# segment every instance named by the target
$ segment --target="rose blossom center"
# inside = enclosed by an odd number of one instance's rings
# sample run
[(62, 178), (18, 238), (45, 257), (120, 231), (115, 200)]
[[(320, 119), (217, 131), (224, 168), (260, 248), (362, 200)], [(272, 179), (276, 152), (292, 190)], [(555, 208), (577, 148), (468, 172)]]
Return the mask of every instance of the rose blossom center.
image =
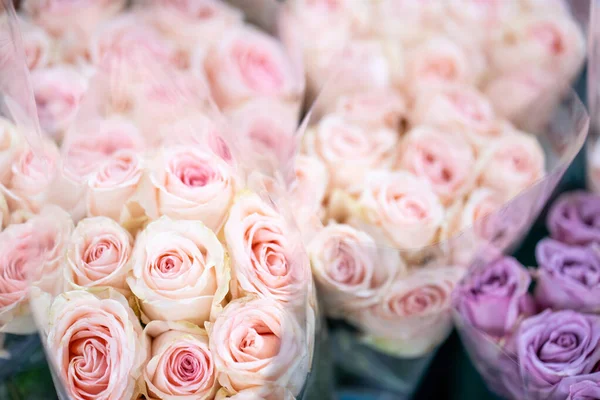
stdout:
[(281, 343), (280, 338), (276, 335), (263, 323), (259, 322), (251, 325), (242, 325), (236, 328), (232, 333), (233, 338), (239, 337), (238, 352), (236, 352), (238, 362), (251, 362), (256, 360), (274, 358), (279, 352)]
[(244, 80), (251, 89), (262, 94), (273, 94), (283, 86), (284, 80), (280, 66), (276, 65), (272, 57), (266, 52), (259, 48), (243, 42), (240, 42), (233, 46), (233, 57), (236, 62)]
[(423, 161), (423, 169), (426, 175), (436, 184), (446, 184), (450, 182), (454, 179), (453, 171), (448, 167), (441, 156), (434, 151), (427, 149), (421, 149), (421, 158)]
[(563, 53), (564, 49), (564, 45), (561, 36), (560, 32), (550, 23), (546, 23), (535, 26), (531, 29), (531, 33), (532, 37), (536, 40), (545, 48), (551, 53), (555, 55)]
[(565, 363), (577, 357), (576, 351), (580, 343), (580, 338), (575, 332), (553, 331), (549, 336), (548, 340), (543, 343), (538, 352), (538, 356), (540, 360), (546, 363)]
[(357, 285), (364, 281), (365, 277), (365, 270), (357, 261), (353, 254), (352, 247), (347, 243), (343, 242), (339, 242), (336, 247), (334, 254), (334, 258), (331, 263), (328, 263), (327, 272), (330, 277), (337, 282), (349, 285)]
[(180, 182), (186, 186), (194, 188), (199, 187), (203, 187), (218, 179), (216, 171), (210, 167), (210, 166), (192, 158), (187, 157), (179, 163), (175, 159), (173, 162), (177, 164), (172, 167), (174, 174)]
[(159, 257), (157, 261), (157, 267), (159, 274), (163, 276), (176, 275), (180, 270), (183, 264), (183, 260), (180, 255), (174, 252), (167, 252)]
[(36, 92), (35, 97), (37, 112), (41, 119), (45, 120), (60, 119), (64, 118), (73, 110), (74, 110), (77, 104), (77, 100), (73, 94), (69, 93), (65, 93), (58, 97), (54, 87), (49, 93), (41, 92)]
[(405, 316), (424, 315), (430, 310), (435, 308), (436, 304), (441, 303), (441, 299), (445, 299), (445, 294), (438, 286), (426, 285), (402, 296), (395, 297), (390, 300), (389, 306), (395, 316)]
[(487, 116), (483, 109), (478, 105), (476, 101), (469, 96), (465, 94), (461, 93), (454, 93), (449, 96), (452, 102), (462, 115), (466, 116), (470, 120), (478, 122), (482, 122), (486, 120)]
[(83, 261), (90, 266), (104, 266), (116, 263), (118, 262), (119, 247), (118, 242), (114, 237), (102, 237), (100, 238), (95, 238), (88, 246), (85, 250), (83, 257)]
[(575, 259), (567, 259), (562, 262), (560, 269), (561, 273), (575, 280), (588, 287), (595, 287), (600, 281), (600, 272), (596, 266), (591, 263)]
[(416, 221), (421, 221), (427, 218), (427, 210), (422, 201), (416, 197), (407, 195), (403, 193), (397, 194), (391, 193), (393, 194), (389, 194), (388, 204), (392, 205), (394, 210), (400, 218)]

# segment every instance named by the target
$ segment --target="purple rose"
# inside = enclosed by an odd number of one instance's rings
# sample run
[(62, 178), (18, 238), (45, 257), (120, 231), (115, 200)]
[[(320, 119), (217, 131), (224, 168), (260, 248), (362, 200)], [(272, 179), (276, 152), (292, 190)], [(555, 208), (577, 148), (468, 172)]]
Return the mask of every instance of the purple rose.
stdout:
[(567, 400), (595, 400), (600, 399), (600, 384), (598, 381), (584, 380), (573, 384), (570, 387), (570, 391), (569, 396)]
[(532, 279), (527, 270), (515, 259), (511, 257), (501, 257), (479, 269), (475, 270), (463, 283), (455, 294), (455, 305), (462, 319), (490, 336), (498, 338), (503, 336), (512, 330), (520, 315), (533, 312), (533, 302), (527, 291)]
[(598, 248), (589, 246), (585, 247), (567, 245), (551, 239), (544, 239), (537, 244), (536, 251), (536, 257), (539, 268), (535, 295), (536, 299), (541, 306), (556, 309), (575, 309), (581, 311), (593, 312), (600, 311), (600, 254)]
[(600, 196), (581, 191), (577, 191), (562, 195), (552, 206), (547, 218), (547, 225), (552, 237), (553, 238), (564, 243), (576, 245), (585, 245), (593, 243), (600, 243)]
[(517, 354), (522, 377), (526, 385), (525, 389), (528, 398), (549, 400), (556, 399), (565, 399), (569, 394), (571, 384), (581, 380), (578, 376), (591, 373), (600, 358), (600, 317), (595, 315), (587, 315), (568, 310), (554, 312), (546, 310), (540, 314), (528, 318), (522, 322), (516, 337)]

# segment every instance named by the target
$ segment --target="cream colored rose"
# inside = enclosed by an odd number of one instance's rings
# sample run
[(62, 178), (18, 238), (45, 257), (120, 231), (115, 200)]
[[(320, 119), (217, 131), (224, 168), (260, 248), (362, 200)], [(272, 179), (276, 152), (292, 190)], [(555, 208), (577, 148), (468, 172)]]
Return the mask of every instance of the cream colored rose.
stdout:
[(310, 266), (303, 252), (301, 238), (291, 228), (281, 214), (255, 194), (242, 194), (237, 198), (230, 211), (229, 217), (224, 228), (225, 239), (233, 265), (232, 274), (231, 291), (234, 298), (242, 297), (247, 294), (256, 294), (261, 297), (271, 298), (281, 302), (296, 305), (306, 300), (310, 279)]
[(444, 204), (448, 204), (466, 193), (475, 183), (474, 169), (476, 160), (472, 148), (467, 140), (462, 135), (444, 131), (439, 129), (422, 126), (415, 128), (408, 132), (401, 142), (397, 164), (398, 168), (407, 170), (428, 182)]
[(373, 238), (366, 233), (344, 224), (331, 223), (316, 234), (307, 247), (307, 251), (311, 261), (312, 270), (325, 305), (325, 310), (328, 315), (334, 318), (342, 318), (363, 312), (368, 307), (378, 303), (386, 292), (394, 279), (398, 276), (404, 275), (406, 267), (397, 250), (378, 245)]
[(489, 147), (481, 156), (478, 167), (480, 184), (493, 189), (505, 199), (510, 199), (533, 184), (545, 175), (545, 157), (543, 149), (535, 136), (524, 133), (512, 133), (491, 143)]
[(295, 317), (285, 306), (270, 298), (253, 299), (249, 297), (235, 300), (228, 304), (213, 324), (208, 325), (209, 343), (218, 373), (218, 381), (229, 393), (236, 393), (248, 389), (274, 386), (288, 389), (294, 396), (299, 393), (304, 383), (309, 366), (309, 357), (306, 336)]
[(129, 263), (133, 245), (133, 237), (117, 223), (107, 217), (95, 217), (81, 220), (74, 231), (68, 246), (66, 254), (64, 272), (66, 280), (71, 289), (91, 289), (111, 287), (126, 295), (130, 292), (126, 282), (126, 278), (131, 267)]
[(146, 344), (150, 350), (150, 358), (144, 369), (144, 379), (148, 388), (148, 400), (155, 400), (161, 399), (168, 400), (188, 399), (203, 400), (213, 399), (218, 388), (216, 377), (217, 372), (212, 354), (209, 348), (209, 340), (206, 331), (192, 324), (180, 322), (151, 321), (144, 330)]
[(375, 170), (368, 174), (365, 180), (365, 186), (358, 199), (357, 216), (361, 220), (360, 225), (375, 236), (376, 240), (382, 236), (393, 246), (406, 250), (415, 250), (433, 243), (444, 220), (445, 211), (438, 197), (427, 182), (406, 171), (399, 171), (393, 172), (381, 170)]
[(466, 271), (460, 267), (445, 267), (440, 268), (415, 270), (408, 276), (397, 279), (378, 304), (360, 314), (354, 322), (363, 330), (365, 341), (379, 350), (396, 356), (413, 358), (422, 356), (430, 352), (443, 342), (452, 330), (451, 295), (454, 288)]
[(47, 339), (48, 355), (64, 385), (69, 396), (75, 400), (95, 399), (115, 400), (137, 398), (142, 370), (149, 353), (142, 345), (142, 328), (136, 316), (124, 296), (113, 290), (102, 291), (95, 295), (85, 291), (76, 290), (61, 294), (53, 301), (49, 315), (49, 333)]
[(0, 117), (0, 184), (5, 186), (9, 184), (12, 174), (12, 166), (16, 159), (18, 158), (25, 148), (26, 144), (24, 135), (12, 122), (7, 119)]
[(360, 92), (340, 97), (335, 106), (335, 113), (342, 116), (347, 120), (360, 125), (375, 128), (383, 126), (402, 134), (404, 130), (408, 111), (406, 102), (399, 92), (389, 89), (388, 90)]
[(322, 160), (327, 166), (330, 178), (330, 187), (350, 190), (354, 193), (363, 183), (365, 176), (370, 169), (391, 167), (393, 154), (398, 140), (397, 133), (387, 128), (382, 127), (375, 130), (364, 128), (337, 115), (333, 114), (324, 118), (314, 127), (306, 133), (305, 144), (308, 154), (316, 156)]
[(221, 309), (228, 291), (230, 273), (223, 247), (213, 232), (199, 221), (172, 220), (166, 216), (149, 224), (137, 237), (132, 256), (132, 275), (127, 278), (127, 283), (139, 301), (144, 321), (158, 320), (169, 321), (186, 321), (199, 325), (214, 318)]
[(149, 162), (149, 170), (148, 185), (140, 191), (138, 200), (150, 219), (155, 219), (163, 215), (176, 219), (199, 220), (212, 230), (218, 232), (224, 223), (230, 206), (237, 190), (237, 180), (234, 169), (228, 163), (208, 149), (190, 145), (188, 146), (174, 146), (161, 149), (155, 158)]
[(117, 221), (121, 221), (121, 216), (124, 208), (127, 202), (137, 190), (142, 178), (143, 172), (143, 162), (140, 156), (136, 152), (129, 150), (119, 150), (110, 158), (99, 166), (95, 172), (90, 177), (87, 183), (88, 185), (86, 197), (87, 209), (88, 216), (105, 216)]

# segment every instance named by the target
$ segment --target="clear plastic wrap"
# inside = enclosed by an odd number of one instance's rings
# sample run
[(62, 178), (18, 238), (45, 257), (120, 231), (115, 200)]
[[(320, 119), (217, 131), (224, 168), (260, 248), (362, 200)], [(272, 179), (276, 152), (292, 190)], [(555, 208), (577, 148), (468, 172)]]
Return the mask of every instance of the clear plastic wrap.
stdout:
[(588, 105), (591, 119), (589, 140), (586, 146), (586, 153), (587, 169), (586, 174), (588, 189), (593, 192), (600, 193), (600, 147), (599, 143), (600, 109), (600, 92), (598, 84), (600, 65), (600, 5), (598, 1), (592, 0), (591, 3), (590, 22), (588, 50), (589, 49), (587, 77)]

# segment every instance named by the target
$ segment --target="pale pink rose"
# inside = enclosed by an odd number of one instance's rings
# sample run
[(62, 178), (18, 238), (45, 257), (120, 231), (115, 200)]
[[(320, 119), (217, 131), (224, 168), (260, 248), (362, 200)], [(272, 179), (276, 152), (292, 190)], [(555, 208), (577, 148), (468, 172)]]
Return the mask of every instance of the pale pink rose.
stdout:
[(74, 1), (56, 0), (24, 0), (22, 6), (25, 13), (32, 18), (35, 23), (43, 27), (53, 34), (59, 36), (71, 30), (74, 35), (91, 32), (98, 24), (119, 12), (126, 5), (126, 0), (87, 0), (72, 2)]
[(242, 390), (234, 394), (228, 393), (226, 389), (219, 390), (216, 395), (215, 400), (296, 400), (295, 396), (288, 390), (284, 388), (275, 386), (262, 386)]
[(69, 66), (64, 65), (34, 70), (31, 74), (31, 82), (36, 103), (38, 116), (42, 130), (53, 138), (59, 140), (63, 137), (64, 133), (72, 126), (78, 111), (79, 107), (88, 87), (87, 79), (74, 68)]
[(310, 98), (317, 101), (315, 105), (317, 112), (321, 114), (342, 95), (358, 93), (366, 91), (383, 90), (400, 86), (405, 75), (403, 56), (401, 49), (397, 44), (389, 41), (376, 39), (353, 39), (338, 49), (325, 48), (316, 50), (306, 57), (307, 84)]
[(22, 40), (27, 66), (30, 71), (40, 68), (45, 68), (55, 60), (55, 53), (54, 44), (47, 32), (43, 29), (24, 18), (19, 18), (19, 25), (21, 32)]
[(330, 186), (337, 188), (353, 190), (362, 184), (365, 176), (370, 169), (391, 167), (393, 155), (398, 139), (398, 134), (389, 128), (382, 127), (372, 130), (346, 120), (340, 116), (333, 114), (323, 119), (306, 134), (305, 141), (308, 154), (316, 156), (322, 160), (328, 168), (330, 179)]
[(364, 340), (369, 344), (386, 353), (401, 357), (416, 358), (431, 352), (445, 340), (452, 330), (451, 297), (453, 290), (464, 274), (465, 270), (460, 267), (445, 267), (429, 269), (416, 269), (407, 276), (397, 279), (378, 304), (358, 315), (355, 323), (360, 326), (366, 336)]
[(242, 24), (244, 15), (237, 9), (224, 2), (216, 0), (152, 0), (148, 2), (140, 0), (140, 5), (149, 6), (147, 19), (162, 32), (172, 38), (183, 48), (190, 50), (195, 50), (199, 47), (206, 49), (218, 42), (227, 31)]
[(477, 83), (480, 74), (477, 68), (477, 62), (470, 57), (468, 52), (459, 45), (447, 37), (443, 36), (434, 36), (427, 39), (412, 50), (407, 55), (407, 59), (406, 86), (413, 92), (419, 87), (431, 85), (435, 86), (446, 83), (457, 83), (472, 84)]
[(229, 290), (229, 267), (226, 263), (224, 249), (214, 233), (199, 221), (172, 220), (167, 217), (163, 217), (151, 223), (137, 236), (132, 258), (133, 274), (127, 278), (127, 283), (138, 299), (143, 315), (143, 320), (186, 321), (199, 325), (214, 318), (220, 310)]
[(38, 212), (41, 208), (49, 199), (50, 192), (55, 172), (58, 166), (60, 156), (56, 144), (48, 138), (43, 138), (40, 147), (41, 152), (35, 151), (28, 146), (23, 149), (10, 167), (10, 179), (7, 184), (0, 187), (4, 194), (11, 210), (24, 209), (34, 212)]
[(283, 45), (268, 35), (248, 26), (232, 29), (223, 37), (218, 44), (209, 51), (205, 64), (206, 71), (214, 98), (219, 107), (223, 109), (239, 105), (243, 102), (256, 97), (269, 97), (288, 102), (298, 107), (303, 96), (304, 82), (294, 66)]
[(0, 117), (0, 184), (5, 186), (8, 185), (12, 175), (12, 170), (11, 166), (23, 151), (26, 145), (24, 133), (18, 129), (12, 122), (7, 119)]
[(218, 373), (218, 381), (228, 391), (234, 393), (247, 389), (273, 385), (287, 389), (295, 395), (299, 393), (304, 383), (309, 366), (309, 355), (307, 351), (306, 335), (293, 314), (277, 301), (269, 298), (253, 299), (248, 297), (230, 302), (212, 325), (208, 325), (209, 343)]
[(335, 113), (343, 116), (347, 120), (362, 125), (370, 127), (376, 127), (383, 126), (403, 134), (406, 125), (407, 111), (406, 100), (397, 92), (393, 90), (372, 90), (343, 96), (336, 102)]
[(224, 230), (225, 239), (233, 265), (231, 289), (233, 298), (240, 298), (249, 293), (296, 305), (306, 299), (310, 278), (310, 266), (301, 248), (302, 244), (299, 235), (295, 234), (281, 214), (255, 194), (245, 194), (237, 198), (230, 211)]
[(143, 151), (145, 145), (143, 137), (135, 125), (127, 119), (116, 117), (110, 117), (105, 119), (86, 121), (76, 125), (74, 131), (66, 136), (61, 149), (63, 161), (63, 172), (67, 178), (80, 183), (86, 182), (91, 175), (95, 173), (102, 163), (108, 160), (116, 153), (121, 150)]
[(53, 301), (49, 315), (49, 333), (47, 339), (48, 354), (58, 373), (70, 398), (77, 400), (97, 399), (102, 400), (116, 400), (137, 398), (140, 389), (139, 385), (143, 367), (148, 357), (148, 351), (142, 345), (142, 326), (124, 296), (111, 289), (94, 294), (81, 290), (63, 293)]
[(429, 125), (445, 130), (454, 131), (465, 135), (477, 150), (491, 141), (505, 133), (497, 119), (491, 104), (481, 93), (472, 87), (455, 84), (447, 84), (435, 88), (429, 87), (418, 92), (413, 109), (411, 121), (416, 125)]
[(87, 214), (91, 216), (106, 216), (116, 221), (120, 221), (124, 206), (130, 198), (134, 195), (140, 184), (143, 174), (143, 165), (141, 157), (135, 152), (130, 150), (119, 150), (97, 168), (96, 172), (89, 177), (86, 198)]
[(429, 182), (434, 191), (443, 203), (447, 204), (465, 194), (475, 183), (474, 169), (476, 160), (472, 148), (467, 140), (461, 135), (443, 131), (439, 129), (422, 126), (413, 129), (403, 138), (399, 150), (398, 168), (407, 170)]
[(384, 247), (378, 247), (374, 239), (366, 233), (344, 224), (331, 223), (316, 234), (307, 247), (307, 251), (311, 261), (312, 270), (325, 305), (325, 310), (328, 315), (334, 318), (342, 318), (362, 313), (368, 307), (378, 303), (389, 288), (394, 278), (406, 273), (406, 267), (397, 250)]
[(205, 330), (189, 323), (179, 322), (152, 321), (144, 329), (146, 343), (150, 350), (150, 359), (144, 369), (144, 379), (148, 388), (148, 400), (164, 399), (177, 400), (181, 399), (212, 400), (218, 387), (216, 377), (217, 372), (209, 346), (209, 339)]
[(0, 194), (0, 231), (6, 227), (10, 222), (11, 217), (6, 200), (1, 191)]
[[(358, 216), (366, 225), (367, 233), (373, 228), (377, 233), (381, 232), (392, 245), (404, 250), (415, 250), (427, 245), (432, 244), (444, 219), (444, 209), (438, 197), (428, 183), (407, 171), (396, 171), (374, 170), (365, 177), (365, 186), (358, 200)], [(376, 240), (380, 235), (375, 235)]]
[(502, 73), (521, 69), (525, 65), (530, 67), (534, 66), (545, 69), (553, 73), (557, 80), (569, 80), (577, 73), (584, 60), (586, 47), (583, 32), (570, 15), (561, 15), (554, 13), (536, 13), (522, 16), (506, 24), (503, 29), (494, 39), (490, 46), (490, 56), (493, 69)]
[(218, 232), (225, 221), (227, 213), (237, 191), (237, 180), (234, 169), (221, 158), (209, 150), (193, 146), (173, 146), (167, 148), (163, 148), (154, 159), (150, 161), (149, 182), (147, 189), (141, 191), (138, 201), (150, 219), (155, 219), (162, 215), (177, 219), (200, 220), (213, 231)]
[(480, 184), (495, 190), (505, 199), (510, 199), (542, 178), (545, 173), (545, 155), (540, 143), (535, 136), (524, 133), (515, 133), (493, 141), (480, 158), (478, 167)]
[(283, 170), (293, 159), (300, 140), (295, 136), (298, 125), (298, 116), (296, 110), (288, 104), (270, 98), (259, 98), (248, 101), (227, 113), (228, 125), (240, 150), (240, 163), (249, 169), (257, 169), (272, 175)]
[(132, 236), (117, 223), (107, 217), (95, 217), (81, 220), (74, 231), (66, 252), (64, 273), (69, 289), (95, 289), (111, 287), (126, 295), (130, 292), (125, 280), (130, 268), (129, 262), (132, 250), (133, 242)]

